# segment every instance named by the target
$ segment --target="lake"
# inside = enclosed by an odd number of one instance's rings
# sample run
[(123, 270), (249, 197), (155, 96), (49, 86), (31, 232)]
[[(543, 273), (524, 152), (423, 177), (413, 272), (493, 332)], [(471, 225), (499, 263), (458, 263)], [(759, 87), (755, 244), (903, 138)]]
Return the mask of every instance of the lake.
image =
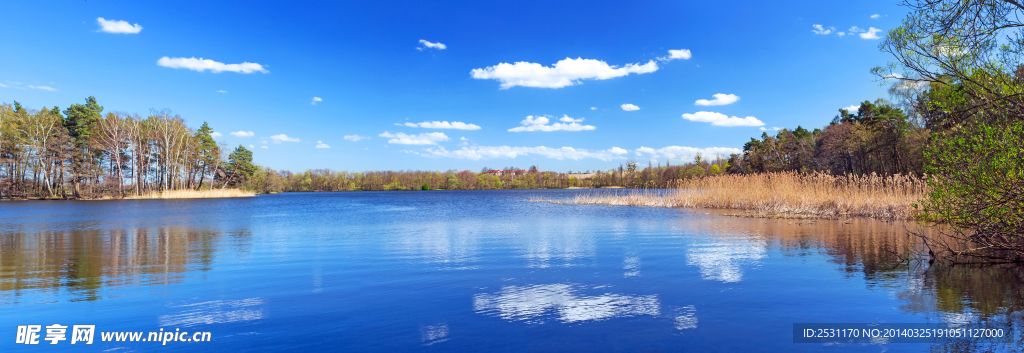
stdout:
[[(586, 192), (629, 192), (622, 190), (499, 190), (475, 191), (292, 193), (231, 199), (0, 202), (0, 351), (55, 349), (74, 351), (257, 351), (276, 350), (347, 351), (929, 351), (931, 344), (841, 344), (793, 343), (793, 323), (1019, 323), (1024, 295), (1020, 288), (1024, 272), (1014, 267), (946, 267), (902, 259), (915, 242), (906, 231), (919, 229), (916, 224), (873, 220), (787, 220), (729, 217), (718, 211), (620, 206), (586, 206), (528, 202), (536, 198), (559, 199)], [(18, 325), (56, 325), (95, 325), (96, 340), (89, 348), (63, 340), (51, 348), (43, 327), (39, 346), (14, 344)], [(162, 331), (209, 332), (209, 342), (101, 342), (100, 331)]]

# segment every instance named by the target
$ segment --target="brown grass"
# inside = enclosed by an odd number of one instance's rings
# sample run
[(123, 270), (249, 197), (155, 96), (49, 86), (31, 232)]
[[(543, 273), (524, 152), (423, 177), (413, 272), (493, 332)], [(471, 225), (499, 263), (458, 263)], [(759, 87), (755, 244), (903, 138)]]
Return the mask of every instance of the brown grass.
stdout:
[(834, 176), (820, 173), (806, 174), (788, 172), (750, 175), (728, 175), (682, 180), (675, 184), (676, 190), (664, 192), (637, 191), (624, 194), (610, 194), (594, 193), (578, 195), (567, 201), (535, 200), (571, 204), (595, 204), (724, 209), (743, 210), (738, 216), (800, 218), (824, 218), (865, 217), (885, 219), (912, 219), (915, 215), (914, 204), (925, 198), (929, 189), (925, 179), (912, 176), (894, 176), (884, 177), (876, 175), (854, 176)]
[(161, 192), (151, 192), (146, 194), (135, 196), (127, 196), (126, 199), (183, 199), (206, 198), (222, 198), (245, 197), (251, 197), (256, 196), (254, 192), (237, 189), (216, 189), (212, 190), (169, 190)]

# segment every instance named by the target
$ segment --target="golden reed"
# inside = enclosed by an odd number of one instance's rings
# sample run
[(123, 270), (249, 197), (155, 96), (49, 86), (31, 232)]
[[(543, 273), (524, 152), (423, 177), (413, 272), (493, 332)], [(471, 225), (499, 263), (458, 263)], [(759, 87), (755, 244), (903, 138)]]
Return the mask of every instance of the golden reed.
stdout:
[(854, 175), (836, 176), (820, 173), (781, 172), (749, 175), (725, 175), (676, 181), (673, 190), (665, 192), (637, 191), (624, 194), (605, 194), (594, 193), (578, 195), (569, 200), (557, 203), (623, 205), (698, 208), (731, 209), (745, 211), (737, 216), (800, 218), (822, 218), (867, 217), (885, 219), (912, 219), (915, 215), (914, 204), (927, 197), (929, 190), (926, 179), (921, 177), (898, 175), (884, 177), (875, 174), (859, 176)]
[(160, 192), (152, 192), (141, 195), (133, 196), (126, 196), (125, 199), (182, 199), (205, 198), (221, 198), (244, 197), (251, 197), (255, 196), (255, 192), (236, 189), (193, 190), (168, 190)]

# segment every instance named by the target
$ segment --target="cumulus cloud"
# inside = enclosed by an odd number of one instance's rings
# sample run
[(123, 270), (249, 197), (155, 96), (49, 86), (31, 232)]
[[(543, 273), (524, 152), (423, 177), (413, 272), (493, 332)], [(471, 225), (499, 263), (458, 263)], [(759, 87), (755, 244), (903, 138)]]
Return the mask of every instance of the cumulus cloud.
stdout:
[(316, 102), (321, 102), (323, 101), (322, 98), (318, 97), (313, 97), (311, 103), (312, 105), (316, 105), (318, 103)]
[(734, 103), (741, 98), (737, 96), (732, 94), (724, 94), (718, 93), (713, 95), (713, 100), (700, 99), (695, 102), (695, 105), (704, 106), (709, 106), (726, 105)]
[(230, 132), (231, 135), (238, 137), (253, 137), (254, 133), (251, 131), (237, 131), (235, 132)]
[(728, 117), (727, 115), (715, 112), (700, 111), (692, 114), (686, 113), (682, 115), (684, 119), (697, 122), (708, 122), (715, 126), (735, 127), (736, 126), (762, 126), (765, 124), (754, 117), (749, 116), (744, 118), (734, 117)]
[(853, 105), (849, 106), (842, 109), (848, 110), (846, 111), (850, 113), (855, 113), (859, 111), (860, 105)]
[(535, 117), (531, 115), (520, 122), (521, 126), (509, 129), (508, 132), (539, 131), (544, 131), (546, 132), (564, 130), (562, 131), (574, 131), (595, 130), (596, 126), (578, 124), (584, 120), (583, 118), (578, 119), (574, 119), (565, 115), (559, 120), (563, 122), (557, 122), (552, 124), (548, 124), (550, 121), (548, 117), (540, 116)]
[(651, 158), (657, 158), (664, 157), (670, 160), (692, 161), (697, 153), (707, 157), (720, 155), (727, 158), (732, 153), (741, 154), (742, 150), (735, 148), (718, 147), (702, 148), (679, 146), (670, 146), (657, 149), (642, 146), (636, 150), (636, 156), (647, 156)]
[(378, 135), (381, 137), (389, 138), (388, 143), (408, 145), (436, 145), (438, 142), (451, 140), (448, 136), (443, 133), (439, 132), (424, 133), (413, 135), (406, 134), (401, 132), (393, 134), (386, 131)]
[(28, 85), (27, 87), (31, 89), (36, 89), (50, 91), (50, 92), (54, 92), (58, 91), (58, 90), (49, 86), (38, 86)]
[[(421, 39), (419, 43), (423, 45), (424, 47), (433, 49), (442, 50), (446, 49), (448, 47), (444, 44), (439, 42), (436, 43)], [(421, 48), (416, 48), (419, 49), (423, 49)]]
[(760, 127), (760, 130), (763, 131), (778, 131), (782, 129), (783, 128), (775, 127), (768, 128), (762, 127)]
[(269, 147), (265, 145), (261, 146), (262, 149), (269, 149)]
[(408, 122), (403, 124), (396, 123), (395, 125), (419, 128), (442, 129), (474, 130), (478, 130), (482, 128), (477, 125), (454, 121), (450, 123), (447, 121), (432, 121), (430, 122), (412, 123)]
[(549, 67), (536, 63), (518, 62), (514, 64), (504, 63), (484, 68), (472, 69), (471, 76), (476, 79), (493, 79), (501, 82), (500, 89), (507, 89), (517, 86), (547, 88), (558, 88), (580, 84), (587, 79), (602, 80), (625, 76), (631, 74), (641, 74), (654, 72), (658, 70), (656, 62), (652, 60), (645, 64), (628, 64), (622, 67), (618, 67), (599, 60), (578, 58), (576, 59), (566, 58)]
[(96, 19), (100, 27), (100, 31), (108, 33), (129, 34), (137, 34), (144, 28), (137, 23), (133, 25), (123, 20), (107, 20), (101, 17)]
[(359, 140), (370, 139), (370, 137), (362, 136), (356, 134), (354, 135), (344, 135), (343, 138), (347, 140), (349, 140), (353, 142), (358, 142)]
[(200, 58), (196, 59), (195, 57), (187, 58), (180, 57), (178, 58), (170, 58), (165, 55), (156, 62), (160, 66), (177, 69), (182, 68), (202, 72), (206, 70), (216, 73), (225, 71), (248, 74), (254, 72), (269, 73), (262, 65), (256, 63), (244, 62), (240, 64), (226, 64), (212, 60)]
[(873, 27), (869, 27), (869, 28), (866, 32), (858, 34), (862, 39), (869, 40), (878, 39), (882, 38), (877, 34), (883, 31), (881, 30)]
[(878, 14), (874, 14), (869, 17), (873, 19), (877, 19), (881, 16)]
[(628, 104), (623, 104), (620, 106), (622, 110), (627, 111), (635, 111), (640, 109), (641, 108), (633, 104), (630, 104), (626, 103)]
[(460, 137), (460, 141), (463, 141), (459, 144), (466, 147), (469, 143), (469, 139), (465, 137)]
[(827, 35), (836, 29), (834, 27), (824, 28), (822, 25), (818, 24), (814, 24), (811, 26), (815, 29), (812, 30), (813, 33), (821, 35)]
[(217, 132), (213, 132), (209, 135), (214, 138), (219, 137), (223, 136), (222, 135), (221, 133)]
[(577, 160), (592, 158), (606, 161), (616, 159), (625, 159), (624, 155), (629, 151), (615, 146), (606, 150), (595, 150), (579, 149), (571, 147), (552, 148), (543, 146), (535, 147), (489, 146), (472, 146), (470, 147), (463, 147), (457, 150), (448, 150), (442, 147), (432, 148), (427, 148), (422, 151), (408, 151), (415, 154), (428, 157), (438, 157), (477, 160), (503, 158), (515, 158), (519, 156), (536, 155), (558, 160), (570, 159)]
[(590, 107), (590, 110), (597, 110), (597, 108), (595, 107)]
[(251, 144), (248, 146), (251, 148), (255, 148), (255, 146)]
[(680, 59), (685, 60), (689, 60), (692, 56), (690, 50), (686, 49), (681, 49), (677, 50), (668, 50), (669, 55), (657, 58), (660, 61), (666, 62), (668, 61)]
[(329, 149), (330, 147), (329, 145), (325, 144), (321, 141), (318, 140), (315, 148), (322, 149)]
[(276, 135), (270, 136), (270, 138), (275, 144), (283, 142), (301, 142), (301, 140), (297, 138), (291, 138), (284, 134), (278, 134), (280, 135)]

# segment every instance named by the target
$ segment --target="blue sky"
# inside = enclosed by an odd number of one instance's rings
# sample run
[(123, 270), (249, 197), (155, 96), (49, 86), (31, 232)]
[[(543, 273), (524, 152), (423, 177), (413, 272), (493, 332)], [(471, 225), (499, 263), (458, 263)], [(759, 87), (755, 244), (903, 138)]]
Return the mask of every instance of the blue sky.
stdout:
[(906, 11), (891, 1), (655, 1), (638, 3), (590, 1), (438, 2), (265, 2), (223, 3), (203, 1), (143, 2), (93, 1), (3, 2), (0, 12), (7, 14), (0, 24), (0, 103), (18, 101), (30, 108), (66, 106), (93, 95), (109, 111), (146, 114), (152, 109), (170, 109), (194, 128), (207, 121), (228, 145), (252, 145), (257, 164), (295, 171), (318, 168), (353, 171), (380, 170), (435, 170), (538, 166), (553, 171), (610, 169), (631, 158), (641, 163), (690, 162), (695, 152), (728, 154), (769, 128), (824, 127), (842, 107), (889, 96), (868, 70), (891, 60), (877, 48), (886, 31), (898, 25)]

